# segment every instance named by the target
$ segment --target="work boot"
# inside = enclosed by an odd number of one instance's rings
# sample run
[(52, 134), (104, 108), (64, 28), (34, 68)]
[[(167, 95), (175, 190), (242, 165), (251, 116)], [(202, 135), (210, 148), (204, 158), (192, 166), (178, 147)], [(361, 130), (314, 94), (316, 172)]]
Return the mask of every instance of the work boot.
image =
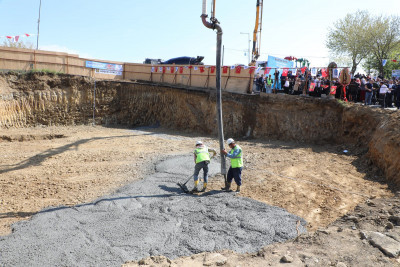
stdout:
[(202, 190), (201, 191), (201, 192), (205, 192), (207, 187), (207, 183), (204, 183), (203, 186)]
[(221, 190), (225, 191), (229, 191), (228, 192), (232, 190), (230, 190), (231, 184), (232, 183), (226, 183), (226, 185), (223, 189), (222, 187)]
[(238, 184), (236, 191), (236, 192), (240, 192), (240, 186)]

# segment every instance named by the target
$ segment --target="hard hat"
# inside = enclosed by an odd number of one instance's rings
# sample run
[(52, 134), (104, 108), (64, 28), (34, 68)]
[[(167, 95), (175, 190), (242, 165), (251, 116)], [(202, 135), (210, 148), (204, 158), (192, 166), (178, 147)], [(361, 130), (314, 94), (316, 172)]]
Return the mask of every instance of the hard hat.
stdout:
[(227, 144), (230, 145), (230, 144), (235, 142), (234, 139), (230, 138), (228, 139), (227, 140)]
[(204, 143), (201, 141), (197, 141), (196, 143), (196, 147), (198, 145), (202, 145)]

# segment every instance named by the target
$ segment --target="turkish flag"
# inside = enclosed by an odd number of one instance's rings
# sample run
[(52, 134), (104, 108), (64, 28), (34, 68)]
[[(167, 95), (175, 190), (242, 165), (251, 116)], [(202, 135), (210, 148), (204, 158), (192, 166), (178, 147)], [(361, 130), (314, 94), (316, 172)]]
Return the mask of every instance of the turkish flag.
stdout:
[(283, 68), (282, 76), (285, 76), (283, 77), (287, 76), (288, 72), (288, 68)]
[(6, 38), (11, 39), (14, 37), (12, 36), (6, 36)]
[(205, 69), (204, 71), (204, 67), (199, 67), (200, 71), (200, 73), (204, 73)]
[(394, 60), (391, 61), (395, 63), (398, 61), (394, 59)]
[(172, 73), (174, 73), (174, 67), (170, 67), (171, 74)]
[(306, 67), (302, 67), (304, 68), (301, 68), (301, 73), (304, 74), (306, 70)]
[(252, 74), (254, 72), (255, 68), (256, 67), (250, 67), (249, 73)]
[(15, 42), (18, 42), (19, 38), (19, 36), (15, 36), (15, 40), (14, 38)]
[(228, 71), (228, 66), (223, 66), (223, 72), (225, 75)]
[(322, 78), (323, 77), (328, 77), (327, 69), (325, 68), (321, 69)]
[(311, 83), (310, 85), (309, 92), (313, 92), (315, 88), (315, 83)]
[(330, 90), (330, 94), (333, 95), (335, 95), (336, 94), (337, 86), (332, 86)]
[(179, 67), (179, 73), (182, 74), (183, 72), (183, 67)]
[(26, 36), (29, 37), (30, 37), (30, 34), (25, 33)]
[(240, 74), (241, 72), (241, 66), (236, 66), (235, 68), (235, 72), (236, 74)]
[(162, 72), (165, 73), (166, 71), (166, 67), (162, 67)]
[(269, 74), (271, 69), (272, 68), (266, 68), (264, 72), (264, 74)]
[(215, 68), (215, 66), (211, 66), (211, 73), (214, 73), (215, 71), (216, 66)]

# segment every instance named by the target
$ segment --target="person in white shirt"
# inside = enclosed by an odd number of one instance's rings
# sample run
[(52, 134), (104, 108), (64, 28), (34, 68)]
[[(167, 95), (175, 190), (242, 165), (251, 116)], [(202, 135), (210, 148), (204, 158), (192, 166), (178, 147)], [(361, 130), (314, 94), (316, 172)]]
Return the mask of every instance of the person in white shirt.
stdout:
[(385, 102), (386, 94), (387, 94), (389, 90), (387, 86), (385, 85), (383, 81), (380, 82), (379, 99), (381, 103), (381, 107), (384, 108), (386, 108), (386, 100)]

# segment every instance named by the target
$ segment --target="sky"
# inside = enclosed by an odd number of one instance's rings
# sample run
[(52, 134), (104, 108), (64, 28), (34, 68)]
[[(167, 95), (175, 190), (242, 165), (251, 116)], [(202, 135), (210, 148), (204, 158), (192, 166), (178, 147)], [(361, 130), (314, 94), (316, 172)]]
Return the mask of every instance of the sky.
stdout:
[[(216, 32), (205, 27), (202, 23), (200, 16), (202, 12), (202, 0), (112, 0), (41, 0), (39, 49), (77, 54), (84, 58), (135, 63), (142, 63), (147, 58), (158, 58), (163, 60), (183, 56), (205, 56), (203, 62), (208, 65), (216, 65)], [(267, 60), (268, 55), (282, 58), (289, 56), (308, 59), (313, 67), (326, 67), (331, 60), (329, 52), (325, 45), (328, 29), (333, 27), (335, 21), (359, 10), (367, 10), (374, 15), (400, 15), (400, 0), (337, 0), (333, 1), (319, 0), (299, 0), (273, 1), (265, 0), (263, 9), (260, 54), (259, 60)], [(223, 65), (248, 64), (248, 53), (249, 38), (252, 44), (256, 13), (256, 0), (216, 0), (216, 16), (223, 31), (222, 42), (224, 50)], [(0, 0), (0, 36), (11, 36), (22, 35), (26, 33), (37, 34), (40, 0)], [(20, 38), (30, 43), (36, 48), (37, 36)], [(207, 10), (210, 11), (211, 0), (207, 0)], [(7, 39), (1, 37), (0, 43)]]

